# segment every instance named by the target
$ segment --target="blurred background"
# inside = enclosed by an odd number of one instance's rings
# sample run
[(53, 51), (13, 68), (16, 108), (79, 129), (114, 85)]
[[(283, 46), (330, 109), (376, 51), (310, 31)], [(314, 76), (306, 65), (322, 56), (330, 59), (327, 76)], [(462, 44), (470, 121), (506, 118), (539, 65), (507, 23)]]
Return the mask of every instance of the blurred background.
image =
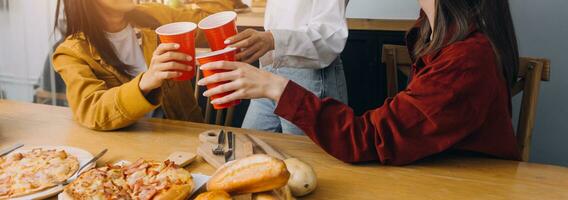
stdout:
[[(522, 56), (545, 57), (552, 60), (552, 81), (542, 84), (533, 139), (531, 157), (533, 162), (557, 164), (568, 166), (568, 122), (568, 107), (565, 102), (568, 102), (568, 79), (561, 77), (568, 74), (568, 56), (564, 55), (568, 47), (568, 25), (565, 21), (568, 17), (568, 0), (547, 0), (543, 1), (523, 0), (510, 0)], [(64, 84), (51, 69), (50, 54), (61, 39), (60, 29), (54, 29), (54, 16), (57, 0), (0, 0), (0, 99), (5, 99), (62, 106), (66, 106)], [(350, 39), (342, 56), (345, 62), (346, 73), (351, 69), (356, 69), (364, 65), (375, 70), (373, 76), (380, 80), (383, 65), (379, 62), (380, 46), (384, 43), (401, 43), (404, 32), (392, 31), (350, 30)], [(350, 0), (346, 17), (354, 19), (410, 20), (417, 17), (419, 7), (416, 0)], [(369, 106), (357, 101), (350, 102), (358, 112), (383, 104), (376, 98), (350, 92), (350, 98), (373, 99)], [(140, 0), (136, 2), (159, 2), (175, 7), (190, 5), (190, 0)], [(255, 4), (262, 5), (263, 0), (243, 0), (241, 8)], [(360, 52), (361, 46), (377, 48), (370, 50), (373, 59), (369, 60), (368, 53)], [(514, 103), (517, 115), (520, 99), (515, 98)], [(384, 92), (378, 90), (377, 97), (384, 97)], [(352, 74), (348, 74), (348, 85), (351, 78)]]

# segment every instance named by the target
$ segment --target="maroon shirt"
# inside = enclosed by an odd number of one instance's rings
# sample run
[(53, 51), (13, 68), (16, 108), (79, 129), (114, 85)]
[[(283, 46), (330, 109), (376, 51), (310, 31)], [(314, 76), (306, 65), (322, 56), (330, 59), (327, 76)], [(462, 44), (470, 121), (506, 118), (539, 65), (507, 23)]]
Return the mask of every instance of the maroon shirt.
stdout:
[(424, 56), (412, 68), (413, 72), (408, 87), (393, 98), (387, 99), (382, 107), (367, 112), (362, 116), (356, 116), (352, 109), (338, 101), (328, 98), (322, 100), (295, 83), (290, 81), (281, 97), (275, 113), (297, 125), (317, 144), (334, 157), (345, 162), (379, 161), (384, 164), (401, 165), (408, 164), (417, 160), (449, 150), (461, 150), (478, 152), (508, 159), (518, 160), (520, 156), (511, 122), (510, 97), (508, 88), (500, 70), (491, 44), (486, 36), (479, 32), (473, 32), (464, 40), (450, 45), (435, 54)]

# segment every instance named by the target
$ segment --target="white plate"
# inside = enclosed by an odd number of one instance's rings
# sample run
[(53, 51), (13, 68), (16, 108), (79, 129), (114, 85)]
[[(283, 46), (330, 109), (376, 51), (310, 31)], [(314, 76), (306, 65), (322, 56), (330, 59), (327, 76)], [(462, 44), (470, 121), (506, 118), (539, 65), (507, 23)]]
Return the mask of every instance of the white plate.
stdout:
[(191, 196), (200, 188), (208, 182), (211, 177), (206, 175), (200, 174), (192, 174), (193, 180), (195, 186), (192, 191), (190, 195)]
[[(31, 151), (32, 149), (41, 148), (47, 150), (65, 150), (69, 154), (75, 156), (78, 160), (81, 166), (85, 164), (94, 157), (93, 155), (87, 151), (78, 148), (66, 146), (25, 146), (21, 148), (11, 153), (11, 154), (16, 153), (23, 153)], [(55, 196), (63, 190), (63, 186), (59, 185), (57, 186), (43, 190), (39, 192), (23, 196), (16, 198), (12, 198), (12, 200), (17, 200), (44, 199)], [(93, 168), (95, 164), (90, 164), (89, 166), (85, 167), (84, 171)]]

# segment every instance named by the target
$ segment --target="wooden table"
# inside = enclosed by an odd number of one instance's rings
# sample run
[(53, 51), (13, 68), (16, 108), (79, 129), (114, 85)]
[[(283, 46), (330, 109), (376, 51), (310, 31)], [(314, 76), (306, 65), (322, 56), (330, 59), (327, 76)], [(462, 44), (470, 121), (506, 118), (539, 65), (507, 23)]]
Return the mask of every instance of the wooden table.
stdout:
[[(286, 153), (297, 157), (312, 165), (318, 174), (319, 185), (317, 191), (304, 199), (479, 199), (568, 199), (568, 169), (561, 167), (481, 158), (451, 157), (437, 158), (406, 167), (393, 167), (374, 164), (352, 165), (343, 163), (326, 154), (306, 137), (290, 136), (237, 129), (231, 129), (238, 132), (248, 132), (256, 135)], [(133, 160), (140, 158), (163, 160), (174, 151), (189, 151), (194, 152), (198, 144), (197, 134), (203, 131), (220, 127), (202, 124), (153, 119), (141, 121), (132, 127), (117, 132), (97, 132), (83, 128), (73, 121), (70, 110), (65, 108), (8, 101), (0, 101), (0, 147), (6, 147), (15, 143), (24, 143), (28, 145), (68, 145), (82, 148), (94, 153), (108, 147), (109, 151), (98, 164), (111, 163), (122, 159)], [(201, 160), (190, 166), (189, 170), (209, 174), (215, 170)]]
[[(348, 18), (347, 21), (349, 30), (357, 30), (380, 31), (401, 31), (405, 32), (413, 26), (416, 20), (401, 20), (379, 19), (362, 19)], [(261, 7), (252, 7), (251, 12), (239, 13), (237, 19), (237, 25), (241, 27), (259, 28), (263, 28), (264, 24), (264, 16), (265, 8)]]

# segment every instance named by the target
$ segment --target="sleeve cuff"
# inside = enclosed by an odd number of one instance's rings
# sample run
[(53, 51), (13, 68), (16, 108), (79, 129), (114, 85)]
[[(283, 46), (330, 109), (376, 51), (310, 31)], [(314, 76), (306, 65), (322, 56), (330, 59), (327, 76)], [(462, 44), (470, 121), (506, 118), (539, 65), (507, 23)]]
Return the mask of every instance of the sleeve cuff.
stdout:
[(303, 102), (304, 97), (311, 93), (299, 85), (292, 81), (289, 81), (282, 95), (274, 112), (277, 115), (288, 120), (288, 121), (293, 122), (296, 115), (299, 114), (298, 110)]
[(155, 105), (149, 102), (141, 91), (139, 87), (139, 83), (143, 74), (141, 73), (131, 81), (121, 86), (120, 86), (118, 94), (116, 101), (118, 109), (120, 110), (125, 117), (132, 119), (138, 119), (144, 116), (148, 113), (156, 109), (160, 105), (160, 100), (156, 101), (159, 102)]

